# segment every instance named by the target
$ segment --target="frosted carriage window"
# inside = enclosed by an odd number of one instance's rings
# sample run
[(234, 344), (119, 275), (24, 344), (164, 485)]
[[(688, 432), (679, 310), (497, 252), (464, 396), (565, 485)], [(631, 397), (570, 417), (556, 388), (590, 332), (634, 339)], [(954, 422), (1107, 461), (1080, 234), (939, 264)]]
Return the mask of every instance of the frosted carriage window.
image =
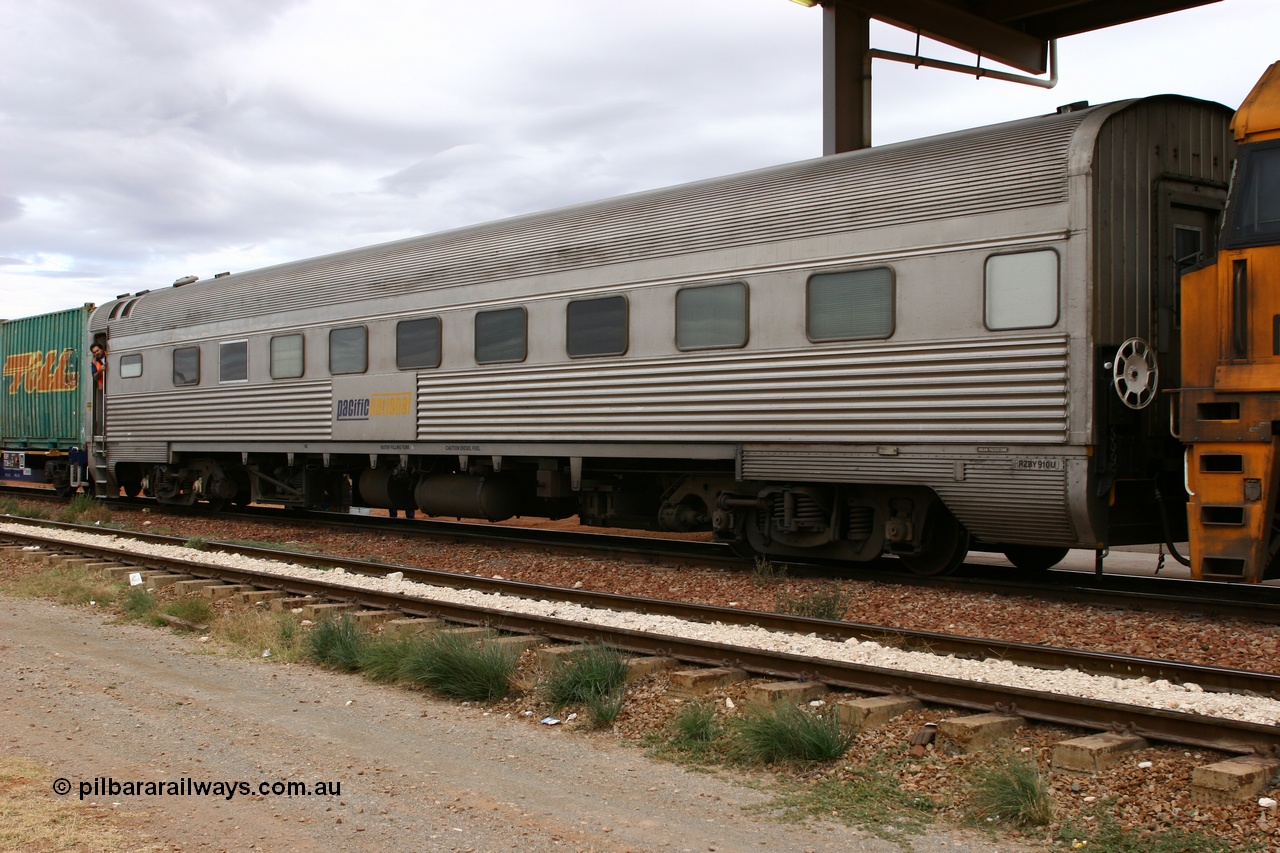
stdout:
[(678, 349), (685, 350), (720, 348), (737, 348), (746, 345), (748, 330), (748, 310), (747, 287), (742, 281), (732, 283), (683, 288), (678, 292), (676, 298), (676, 341)]
[(1057, 324), (1059, 308), (1059, 265), (1057, 253), (1051, 250), (1035, 251), (992, 256), (987, 259), (985, 277), (985, 325), (989, 329), (1043, 328)]
[(247, 341), (219, 343), (219, 382), (236, 382), (247, 381)]
[(355, 326), (332, 329), (329, 335), (329, 368), (331, 374), (352, 374), (365, 372), (367, 368), (367, 329), (363, 326)]
[(270, 341), (270, 374), (273, 379), (296, 378), (303, 376), (304, 370), (304, 336), (300, 334), (273, 336)]
[(477, 363), (518, 362), (526, 359), (527, 345), (526, 312), (523, 307), (480, 312), (475, 315), (475, 359)]
[(808, 335), (811, 341), (849, 340), (891, 337), (894, 330), (894, 280), (892, 270), (886, 267), (813, 275), (808, 282)]
[(172, 377), (174, 386), (184, 386), (195, 385), (199, 383), (199, 347), (183, 347), (174, 349), (172, 353)]
[(579, 357), (620, 355), (626, 352), (628, 345), (628, 306), (625, 297), (619, 296), (571, 301), (567, 307), (566, 330), (566, 349), (570, 357)]
[(435, 368), (440, 366), (442, 346), (441, 329), (441, 321), (439, 317), (428, 317), (398, 322), (396, 332), (396, 363), (398, 369)]
[(122, 355), (119, 364), (119, 374), (121, 378), (135, 378), (142, 375), (143, 361), (141, 354)]

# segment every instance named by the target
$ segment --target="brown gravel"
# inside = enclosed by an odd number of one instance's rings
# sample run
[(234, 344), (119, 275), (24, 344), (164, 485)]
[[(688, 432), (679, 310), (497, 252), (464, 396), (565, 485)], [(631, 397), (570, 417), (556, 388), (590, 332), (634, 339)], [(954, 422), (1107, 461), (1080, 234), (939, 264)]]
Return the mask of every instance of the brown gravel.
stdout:
[[(847, 619), (904, 628), (953, 632), (999, 640), (1057, 645), (1272, 672), (1280, 659), (1280, 629), (1241, 621), (1140, 613), (949, 591), (933, 591), (846, 580), (787, 579), (776, 585), (759, 586), (749, 574), (545, 554), (503, 546), (443, 544), (393, 533), (359, 534), (313, 526), (249, 522), (213, 516), (182, 516), (113, 510), (113, 522), (151, 532), (216, 539), (252, 540), (340, 556), (545, 583), (772, 611), (780, 594), (799, 597), (835, 582), (853, 598)], [(1191, 770), (1224, 756), (1157, 746), (1093, 778), (1051, 774), (1056, 821), (1047, 834), (1039, 830), (1021, 839), (1033, 846), (1046, 845), (1064, 821), (1088, 830), (1100, 805), (1114, 802), (1113, 813), (1123, 827), (1157, 834), (1173, 827), (1241, 842), (1262, 843), (1280, 853), (1280, 821), (1275, 810), (1261, 810), (1254, 800), (1232, 807), (1210, 807), (1190, 800)], [(931, 748), (923, 757), (898, 759), (899, 780), (905, 790), (932, 797), (946, 820), (962, 821), (967, 812), (964, 781), (990, 756), (949, 756)], [(926, 723), (954, 715), (954, 711), (927, 709), (860, 736), (846, 761), (799, 776), (808, 784), (839, 777), (885, 753), (895, 753)], [(658, 676), (633, 686), (613, 732), (588, 735), (639, 741), (666, 726), (680, 707), (664, 691), (664, 677)], [(1054, 743), (1082, 733), (1037, 725), (1018, 734), (1013, 749), (1047, 767)], [(494, 710), (537, 720), (545, 710), (531, 697), (515, 697)], [(748, 681), (716, 695), (721, 713), (727, 713), (726, 698), (741, 708)], [(1274, 787), (1265, 795), (1280, 798)]]

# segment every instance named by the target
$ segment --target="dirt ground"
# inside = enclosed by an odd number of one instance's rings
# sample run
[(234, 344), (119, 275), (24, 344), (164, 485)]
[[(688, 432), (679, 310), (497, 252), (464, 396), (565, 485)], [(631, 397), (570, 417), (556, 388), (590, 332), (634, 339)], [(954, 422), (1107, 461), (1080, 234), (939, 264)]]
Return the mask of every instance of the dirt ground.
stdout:
[[(841, 826), (782, 824), (743, 810), (769, 796), (740, 783), (656, 761), (610, 738), (492, 715), (478, 706), (453, 703), (304, 665), (281, 665), (222, 656), (194, 637), (135, 625), (112, 624), (101, 611), (0, 597), (0, 762), (25, 758), (41, 768), (22, 793), (55, 801), (63, 819), (115, 827), (121, 850), (243, 851), (579, 851), (895, 851), (903, 848)], [(988, 853), (1021, 849), (977, 836), (937, 833), (911, 839), (917, 853)], [(257, 786), (283, 781), (340, 785), (340, 793), (308, 796), (260, 795)], [(176, 790), (153, 794), (92, 792), (95, 778), (123, 783), (168, 783)], [(247, 783), (249, 793), (195, 795), (177, 793), (193, 783)], [(45, 841), (17, 850), (96, 849), (92, 843), (67, 846)], [(13, 786), (0, 785), (0, 807), (17, 795)], [(70, 793), (60, 797), (51, 790), (60, 778), (70, 782)]]

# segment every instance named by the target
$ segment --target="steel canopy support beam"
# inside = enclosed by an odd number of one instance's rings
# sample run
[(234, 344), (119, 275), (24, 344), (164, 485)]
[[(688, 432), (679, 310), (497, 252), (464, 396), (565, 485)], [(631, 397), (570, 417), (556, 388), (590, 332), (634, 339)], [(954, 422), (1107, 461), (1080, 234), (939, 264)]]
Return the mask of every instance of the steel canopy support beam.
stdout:
[(929, 37), (958, 48), (975, 53), (1030, 74), (1044, 74), (1047, 69), (1047, 38), (1026, 33), (977, 14), (971, 13), (943, 0), (836, 0), (835, 4), (908, 30), (922, 33)]
[(858, 10), (839, 4), (823, 5), (823, 99), (824, 103), (823, 154), (829, 155), (871, 146), (871, 89), (870, 16)]

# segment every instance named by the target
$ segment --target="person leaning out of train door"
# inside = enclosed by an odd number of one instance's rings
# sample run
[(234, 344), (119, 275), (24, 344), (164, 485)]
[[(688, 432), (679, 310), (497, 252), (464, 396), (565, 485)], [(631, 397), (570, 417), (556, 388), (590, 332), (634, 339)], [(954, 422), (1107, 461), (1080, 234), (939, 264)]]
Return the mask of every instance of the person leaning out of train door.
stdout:
[(96, 342), (91, 345), (91, 367), (96, 389), (100, 391), (103, 390), (104, 386), (106, 371), (106, 357), (104, 348)]

